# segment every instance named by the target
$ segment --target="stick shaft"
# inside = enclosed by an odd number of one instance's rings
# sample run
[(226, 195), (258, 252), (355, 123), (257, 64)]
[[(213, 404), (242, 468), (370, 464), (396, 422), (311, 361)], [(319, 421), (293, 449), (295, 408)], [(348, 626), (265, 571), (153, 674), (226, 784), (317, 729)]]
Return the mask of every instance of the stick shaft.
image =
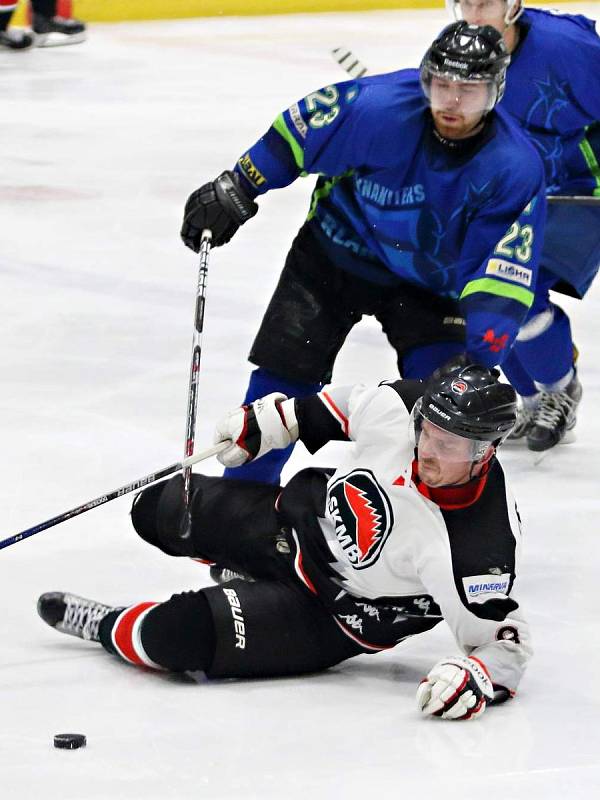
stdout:
[(553, 195), (547, 196), (547, 203), (559, 205), (576, 205), (583, 206), (581, 205), (591, 206), (600, 205), (600, 197), (590, 196)]
[(230, 444), (229, 442), (222, 442), (181, 461), (163, 468), (147, 475), (121, 487), (98, 497), (48, 520), (33, 526), (12, 536), (0, 541), (0, 550), (79, 515), (119, 497), (123, 496), (157, 481), (185, 468), (191, 468), (192, 464), (205, 460), (216, 454)]
[[(202, 339), (209, 255), (211, 242), (211, 230), (205, 229), (202, 233), (200, 247), (200, 258), (196, 298), (194, 325), (188, 396), (184, 459), (192, 456), (194, 451), (199, 377), (202, 348)], [(191, 467), (185, 467), (183, 472), (184, 486), (184, 501), (186, 508), (189, 503), (191, 480)]]

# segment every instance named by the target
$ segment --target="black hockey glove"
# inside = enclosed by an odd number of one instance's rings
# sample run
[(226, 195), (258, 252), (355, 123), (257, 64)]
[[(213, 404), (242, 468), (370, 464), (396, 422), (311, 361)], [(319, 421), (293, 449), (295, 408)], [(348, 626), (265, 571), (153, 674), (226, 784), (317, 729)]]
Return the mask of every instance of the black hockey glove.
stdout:
[(257, 213), (258, 205), (244, 193), (239, 178), (234, 172), (225, 171), (213, 181), (202, 186), (190, 195), (185, 206), (181, 237), (186, 246), (199, 253), (202, 230), (208, 228), (212, 233), (212, 247), (218, 247), (228, 242), (233, 236), (240, 226)]

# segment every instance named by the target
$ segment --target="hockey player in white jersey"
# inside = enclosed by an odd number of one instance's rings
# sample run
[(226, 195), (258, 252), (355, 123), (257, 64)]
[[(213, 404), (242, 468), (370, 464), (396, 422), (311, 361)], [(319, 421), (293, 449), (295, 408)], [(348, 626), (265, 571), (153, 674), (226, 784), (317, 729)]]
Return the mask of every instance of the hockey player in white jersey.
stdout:
[(171, 600), (114, 607), (58, 591), (41, 595), (37, 609), (44, 620), (60, 631), (94, 641), (132, 664), (178, 671), (203, 670), (209, 678), (273, 676), (299, 674), (326, 668), (360, 653), (378, 653), (445, 620), (456, 638), (458, 654), (438, 661), (417, 689), (418, 708), (424, 713), (451, 719), (473, 719), (489, 705), (514, 695), (530, 653), (528, 628), (515, 595), (521, 523), (495, 452), (515, 422), (515, 392), (488, 369), (474, 365), (455, 367), (425, 383), (406, 379), (373, 387), (328, 387), (311, 397), (294, 400), (275, 393), (229, 413), (217, 426), (217, 440), (231, 443), (219, 456), (226, 466), (235, 466), (300, 439), (312, 453), (331, 440), (349, 441), (347, 457), (337, 469), (308, 468), (298, 472), (284, 488), (214, 477), (194, 475), (191, 530), (186, 521), (180, 477), (146, 488), (134, 501), (131, 520), (141, 537), (170, 555), (203, 558), (253, 577), (172, 596)]

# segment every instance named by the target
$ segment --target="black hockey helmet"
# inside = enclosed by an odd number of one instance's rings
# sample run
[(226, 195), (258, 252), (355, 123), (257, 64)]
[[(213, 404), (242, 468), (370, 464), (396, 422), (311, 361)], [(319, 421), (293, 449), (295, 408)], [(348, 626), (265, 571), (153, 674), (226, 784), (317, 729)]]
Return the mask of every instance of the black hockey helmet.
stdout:
[(510, 57), (501, 33), (489, 25), (481, 26), (469, 25), (464, 19), (447, 26), (433, 43), (423, 58), (420, 69), (420, 78), (424, 93), (430, 99), (431, 78), (434, 76), (453, 81), (487, 83), (489, 86), (488, 101), (484, 111), (490, 111), (501, 99), (504, 93), (507, 69), (510, 62)]
[(498, 445), (508, 436), (516, 421), (517, 397), (513, 387), (498, 380), (497, 373), (482, 366), (472, 365), (454, 367), (437, 377), (432, 378), (427, 384), (415, 416), (415, 432), (418, 438), (423, 419), (430, 421), (439, 428), (464, 438), (475, 440), (487, 449), (488, 444)]

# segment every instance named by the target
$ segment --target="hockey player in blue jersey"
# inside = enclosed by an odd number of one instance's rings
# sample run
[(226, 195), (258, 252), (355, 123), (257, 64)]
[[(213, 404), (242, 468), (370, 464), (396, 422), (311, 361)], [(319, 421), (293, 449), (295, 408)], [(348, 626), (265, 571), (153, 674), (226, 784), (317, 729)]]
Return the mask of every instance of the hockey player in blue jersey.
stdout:
[[(454, 14), (473, 24), (490, 24), (503, 33), (511, 58), (502, 108), (513, 116), (531, 138), (543, 159), (548, 193), (563, 195), (600, 195), (600, 81), (600, 41), (592, 21), (580, 15), (565, 15), (536, 9), (524, 10), (522, 0), (446, 0)], [(591, 227), (582, 212), (579, 224), (565, 220), (565, 207), (550, 206), (535, 299), (511, 352), (502, 365), (504, 372), (522, 397), (523, 405), (515, 436), (526, 436), (530, 450), (545, 450), (557, 444), (575, 424), (577, 406), (581, 397), (581, 387), (575, 370), (573, 345), (569, 320), (565, 312), (548, 298), (551, 287), (580, 298), (584, 295), (591, 283), (600, 262), (600, 235), (597, 222)]]
[[(491, 27), (479, 28), (460, 21), (447, 27), (427, 52), (419, 71), (409, 70), (328, 86), (311, 94), (278, 116), (271, 128), (239, 160), (235, 168), (191, 194), (186, 205), (181, 237), (188, 246), (197, 251), (202, 229), (211, 228), (215, 247), (224, 244), (258, 209), (253, 197), (287, 185), (305, 173), (319, 174), (308, 217), (294, 241), (279, 282), (249, 355), (255, 365), (245, 403), (275, 391), (295, 397), (312, 394), (330, 380), (335, 357), (351, 328), (364, 314), (375, 315), (396, 352), (402, 376), (421, 379), (459, 352), (487, 367), (503, 361), (533, 301), (545, 212), (545, 190), (542, 164), (534, 148), (507, 115), (493, 110), (503, 93), (508, 56), (500, 34)], [(290, 451), (277, 451), (236, 471), (235, 477), (276, 483)]]

